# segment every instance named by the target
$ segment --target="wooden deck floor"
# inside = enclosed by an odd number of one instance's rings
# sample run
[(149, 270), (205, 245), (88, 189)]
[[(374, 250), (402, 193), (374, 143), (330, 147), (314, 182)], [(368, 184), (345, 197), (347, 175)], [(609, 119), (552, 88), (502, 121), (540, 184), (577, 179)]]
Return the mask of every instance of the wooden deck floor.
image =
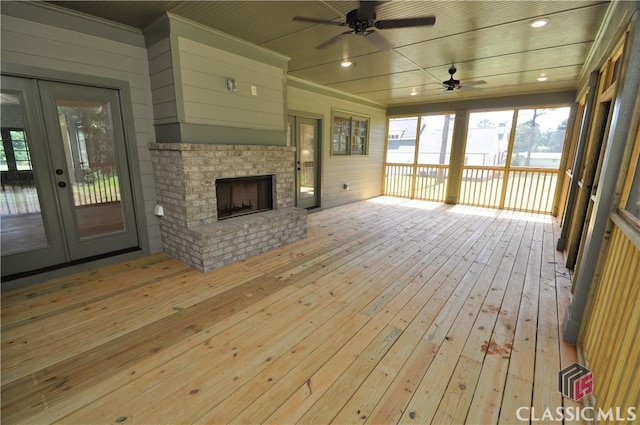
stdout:
[(558, 331), (569, 299), (570, 277), (554, 247), (558, 227), (547, 217), (379, 197), (309, 215), (309, 238), (203, 275), (161, 254), (2, 294), (2, 423), (118, 424), (335, 423), (518, 424), (517, 408), (532, 406), (540, 412), (569, 403), (557, 391), (557, 370), (576, 361), (575, 347), (562, 343)]

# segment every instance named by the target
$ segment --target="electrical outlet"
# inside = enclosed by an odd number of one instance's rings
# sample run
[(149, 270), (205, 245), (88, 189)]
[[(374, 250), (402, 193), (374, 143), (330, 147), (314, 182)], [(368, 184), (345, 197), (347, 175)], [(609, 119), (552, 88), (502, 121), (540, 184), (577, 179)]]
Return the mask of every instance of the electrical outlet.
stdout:
[(251, 85), (251, 92), (252, 96), (257, 96), (257, 87), (253, 85)]

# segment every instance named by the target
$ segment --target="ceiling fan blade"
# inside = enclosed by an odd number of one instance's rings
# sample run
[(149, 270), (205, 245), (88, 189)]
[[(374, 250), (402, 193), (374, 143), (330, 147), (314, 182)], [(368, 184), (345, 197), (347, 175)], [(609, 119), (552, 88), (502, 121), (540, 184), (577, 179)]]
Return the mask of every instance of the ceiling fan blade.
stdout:
[(370, 30), (365, 37), (368, 41), (372, 42), (378, 49), (385, 50), (391, 49), (393, 46), (378, 32), (374, 30)]
[(472, 86), (486, 84), (488, 83), (484, 80), (476, 80), (474, 81), (466, 81), (464, 82), (464, 86)]
[(353, 32), (351, 29), (350, 31), (346, 31), (335, 36), (331, 38), (316, 46), (314, 47), (317, 49), (322, 49), (327, 47), (333, 44), (339, 40), (344, 36)]
[(316, 23), (332, 25), (339, 26), (344, 26), (347, 25), (343, 22), (341, 22), (333, 20), (328, 20), (312, 18), (299, 16), (296, 16), (291, 19), (295, 21), (305, 22)]
[(378, 29), (386, 29), (401, 28), (421, 26), (431, 26), (435, 24), (436, 20), (435, 16), (426, 16), (422, 17), (408, 18), (396, 19), (380, 20), (375, 23), (375, 27)]
[(485, 90), (482, 88), (473, 86), (465, 85), (461, 85), (457, 88), (460, 90), (467, 91), (478, 91)]

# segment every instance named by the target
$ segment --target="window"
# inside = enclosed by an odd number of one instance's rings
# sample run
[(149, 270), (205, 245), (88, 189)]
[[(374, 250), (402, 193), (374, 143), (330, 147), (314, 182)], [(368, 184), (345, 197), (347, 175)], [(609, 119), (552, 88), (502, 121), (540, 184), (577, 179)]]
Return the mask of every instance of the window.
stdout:
[(23, 129), (16, 129), (2, 128), (2, 146), (0, 146), (0, 170), (5, 171), (11, 170), (18, 171), (25, 171), (32, 170), (32, 166), (30, 154), (26, 139), (26, 135)]
[(332, 122), (333, 122), (331, 151), (332, 155), (366, 155), (368, 147), (368, 139), (369, 117), (355, 116), (347, 113), (339, 112), (334, 112)]
[(363, 155), (366, 154), (367, 139), (368, 129), (368, 120), (364, 119), (352, 119), (352, 124), (353, 134), (351, 146), (351, 154)]
[(337, 155), (344, 155), (348, 154), (348, 142), (350, 135), (350, 119), (337, 116), (333, 116), (333, 131), (332, 150), (332, 154)]

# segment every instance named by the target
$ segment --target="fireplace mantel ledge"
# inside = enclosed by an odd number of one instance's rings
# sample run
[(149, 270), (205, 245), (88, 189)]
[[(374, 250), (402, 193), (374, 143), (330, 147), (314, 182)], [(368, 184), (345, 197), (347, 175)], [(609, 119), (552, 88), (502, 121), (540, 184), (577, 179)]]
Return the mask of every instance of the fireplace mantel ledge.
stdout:
[(271, 150), (295, 152), (296, 148), (289, 146), (264, 145), (226, 144), (203, 144), (181, 143), (149, 143), (149, 150), (184, 151), (212, 151), (247, 150), (267, 151)]

